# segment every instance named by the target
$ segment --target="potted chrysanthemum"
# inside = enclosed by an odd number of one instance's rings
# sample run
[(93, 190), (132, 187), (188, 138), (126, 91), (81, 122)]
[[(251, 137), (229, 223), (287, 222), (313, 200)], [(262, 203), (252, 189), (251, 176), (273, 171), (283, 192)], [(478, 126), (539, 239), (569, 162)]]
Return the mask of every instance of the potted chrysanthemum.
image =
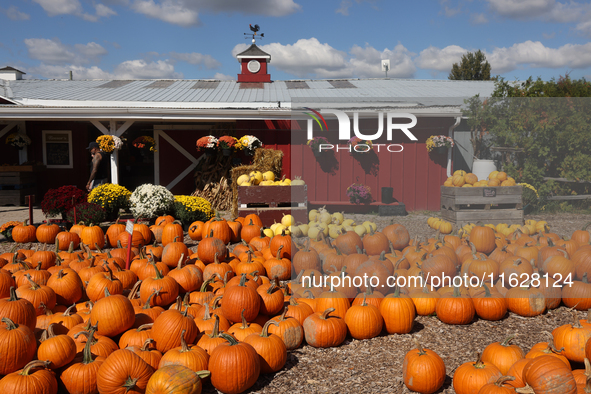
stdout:
[(237, 142), (237, 138), (230, 136), (223, 136), (218, 139), (217, 147), (222, 151), (223, 156), (231, 156), (235, 146)]
[(206, 156), (210, 157), (215, 155), (217, 149), (218, 143), (218, 139), (211, 135), (199, 138), (196, 143), (197, 151), (205, 151)]
[(173, 194), (164, 186), (149, 184), (144, 184), (137, 187), (131, 195), (129, 201), (131, 214), (136, 218), (146, 218), (148, 219), (155, 218), (160, 215), (169, 213), (172, 209), (175, 200)]

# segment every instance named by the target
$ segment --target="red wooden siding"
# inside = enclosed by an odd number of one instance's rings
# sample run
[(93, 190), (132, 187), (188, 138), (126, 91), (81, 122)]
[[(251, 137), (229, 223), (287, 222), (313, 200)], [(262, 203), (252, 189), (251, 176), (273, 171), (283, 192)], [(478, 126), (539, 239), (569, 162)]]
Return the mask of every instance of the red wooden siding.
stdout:
[[(333, 160), (326, 156), (316, 159), (311, 150), (306, 144), (307, 137), (304, 125), (300, 124), (302, 131), (292, 131), (291, 162), (291, 176), (301, 175), (308, 185), (308, 201), (349, 202), (345, 191), (352, 183), (360, 183), (370, 187), (374, 201), (381, 202), (381, 187), (390, 187), (394, 188), (394, 198), (406, 205), (407, 210), (440, 210), (440, 186), (446, 179), (447, 154), (428, 154), (424, 142), (433, 134), (446, 134), (452, 123), (452, 119), (436, 118), (418, 118), (418, 124), (410, 131), (418, 138), (417, 142), (411, 141), (400, 131), (394, 132), (393, 141), (385, 141), (385, 135), (373, 144), (401, 144), (404, 148), (403, 152), (391, 153), (381, 147), (380, 152), (374, 147), (376, 153), (373, 157), (361, 155), (353, 157), (348, 151), (342, 150), (335, 154)], [(338, 144), (338, 127), (336, 122), (328, 122), (329, 132), (322, 134), (333, 144)], [(367, 134), (375, 133), (377, 126), (365, 128), (362, 120), (361, 131)], [(347, 146), (342, 141), (339, 146)]]

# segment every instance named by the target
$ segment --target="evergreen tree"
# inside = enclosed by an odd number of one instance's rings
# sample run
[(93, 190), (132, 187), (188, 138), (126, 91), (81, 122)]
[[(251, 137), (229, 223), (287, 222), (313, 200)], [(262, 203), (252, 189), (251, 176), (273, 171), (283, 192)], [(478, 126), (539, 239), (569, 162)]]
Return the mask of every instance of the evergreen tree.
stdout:
[(470, 52), (462, 56), (460, 64), (456, 63), (453, 64), (452, 69), (448, 77), (451, 80), (492, 80), (491, 75), (491, 67), (484, 54), (481, 50), (474, 53)]

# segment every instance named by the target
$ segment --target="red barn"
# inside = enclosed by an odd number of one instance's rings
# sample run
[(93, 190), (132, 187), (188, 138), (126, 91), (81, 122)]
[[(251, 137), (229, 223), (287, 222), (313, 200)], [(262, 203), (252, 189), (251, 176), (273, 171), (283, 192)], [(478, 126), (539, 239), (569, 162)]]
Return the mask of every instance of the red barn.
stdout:
[[(0, 138), (16, 133), (26, 134), (32, 143), (21, 150), (4, 143), (0, 144), (0, 164), (9, 166), (25, 163), (42, 164), (46, 167), (32, 167), (27, 187), (40, 201), (47, 190), (67, 184), (84, 188), (90, 172), (90, 158), (85, 146), (102, 134), (116, 135), (127, 140), (123, 148), (111, 155), (112, 182), (122, 184), (131, 190), (144, 183), (163, 184), (175, 194), (190, 194), (194, 189), (193, 172), (202, 154), (196, 150), (195, 142), (200, 137), (211, 134), (213, 129), (240, 137), (247, 134), (257, 136), (265, 146), (284, 151), (283, 170), (287, 177), (301, 176), (308, 185), (308, 201), (313, 204), (347, 204), (346, 188), (354, 182), (370, 186), (375, 202), (381, 202), (381, 188), (392, 187), (394, 199), (405, 204), (408, 210), (439, 210), (439, 188), (451, 170), (451, 153), (428, 153), (424, 145), (428, 137), (435, 134), (451, 135), (462, 116), (460, 109), (464, 99), (476, 95), (489, 96), (494, 88), (494, 82), (468, 81), (382, 79), (306, 80), (272, 81), (268, 69), (271, 57), (254, 44), (237, 57), (242, 66), (238, 81), (218, 80), (42, 80), (22, 79), (23, 72), (9, 67), (2, 69), (0, 84)], [(340, 110), (350, 118), (350, 135), (355, 136), (355, 124), (363, 135), (375, 134), (380, 129), (379, 118), (383, 119), (381, 136), (373, 141), (374, 147), (370, 155), (352, 155), (340, 132), (341, 123), (328, 110)], [(325, 136), (333, 147), (333, 154), (316, 156), (307, 144), (310, 123), (314, 136)], [(139, 136), (152, 136), (156, 142), (156, 152), (152, 153), (134, 148), (131, 143)], [(412, 139), (398, 127), (387, 137), (388, 125), (410, 122), (404, 113), (416, 117), (416, 125), (409, 129)], [(311, 115), (319, 119), (312, 110), (322, 114), (325, 122), (316, 122)], [(3, 200), (0, 189), (0, 204), (15, 203), (13, 199)], [(354, 122), (355, 112), (360, 121)]]

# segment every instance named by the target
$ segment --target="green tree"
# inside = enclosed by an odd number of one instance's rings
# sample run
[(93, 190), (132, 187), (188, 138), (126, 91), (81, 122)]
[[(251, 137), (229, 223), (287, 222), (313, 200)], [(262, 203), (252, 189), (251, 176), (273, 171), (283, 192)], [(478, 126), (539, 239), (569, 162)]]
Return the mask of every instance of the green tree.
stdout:
[(492, 95), (494, 97), (503, 97), (507, 98), (514, 97), (591, 97), (591, 83), (582, 78), (579, 80), (572, 80), (567, 73), (565, 76), (560, 76), (558, 80), (553, 78), (549, 81), (544, 81), (539, 77), (534, 81), (530, 76), (526, 81), (510, 83), (500, 77), (495, 85), (495, 89)]
[(465, 101), (466, 105), (464, 112), (472, 129), (487, 133), (493, 146), (520, 148), (521, 152), (508, 156), (503, 164), (503, 169), (518, 181), (532, 184), (539, 192), (540, 196), (576, 194), (587, 194), (591, 192), (589, 184), (572, 182), (564, 183), (543, 180), (545, 177), (556, 178), (564, 178), (574, 181), (591, 180), (591, 88), (591, 84), (584, 79), (572, 80), (567, 75), (550, 81), (534, 80), (530, 78), (524, 82), (509, 83), (501, 79), (496, 82), (494, 94), (490, 98), (482, 99), (477, 96)]
[(456, 63), (453, 64), (452, 69), (448, 77), (451, 80), (492, 80), (491, 73), (491, 67), (484, 54), (481, 50), (474, 53), (470, 52), (462, 56), (460, 64)]

